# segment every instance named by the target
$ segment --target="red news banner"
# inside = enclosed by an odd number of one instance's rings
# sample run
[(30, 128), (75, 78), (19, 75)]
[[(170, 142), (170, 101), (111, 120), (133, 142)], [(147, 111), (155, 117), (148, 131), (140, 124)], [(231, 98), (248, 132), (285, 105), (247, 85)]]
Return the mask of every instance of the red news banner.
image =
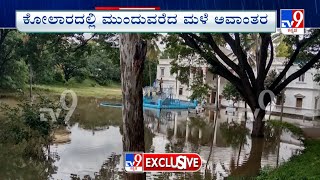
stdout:
[(125, 169), (128, 173), (149, 172), (155, 171), (160, 172), (193, 172), (197, 171), (201, 168), (202, 164), (201, 158), (198, 154), (194, 153), (125, 153)]

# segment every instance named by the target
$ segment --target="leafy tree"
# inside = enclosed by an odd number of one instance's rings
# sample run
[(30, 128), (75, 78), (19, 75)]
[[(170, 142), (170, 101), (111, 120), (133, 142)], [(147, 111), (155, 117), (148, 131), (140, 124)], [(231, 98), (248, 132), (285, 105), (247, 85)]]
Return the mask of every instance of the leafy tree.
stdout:
[[(155, 80), (156, 74), (156, 65), (158, 64), (158, 60), (160, 52), (160, 50), (157, 44), (157, 40), (159, 40), (159, 36), (161, 35), (157, 35), (153, 38), (147, 37), (144, 38), (147, 39), (147, 51), (146, 58), (147, 60), (145, 64), (148, 69), (148, 76), (145, 77), (149, 77), (149, 86), (152, 86), (152, 82)], [(145, 71), (147, 70), (146, 68)]]
[(241, 95), (234, 85), (229, 82), (227, 82), (227, 83), (224, 87), (222, 94), (223, 95), (225, 99), (230, 100), (231, 100), (235, 103), (241, 100), (242, 100), (242, 96)]
[[(203, 75), (202, 71), (198, 71), (200, 67), (204, 66), (204, 59), (196, 55), (194, 50), (189, 47), (184, 45), (179, 39), (178, 35), (173, 34), (166, 37), (165, 40), (167, 44), (167, 47), (162, 56), (167, 56), (164, 58), (170, 58), (174, 59), (170, 62), (171, 66), (170, 74), (177, 74), (176, 79), (182, 84), (187, 85), (192, 92), (190, 99), (203, 100), (207, 95), (211, 87), (203, 81)], [(190, 73), (194, 75), (191, 83), (190, 81)]]
[(286, 57), (290, 56), (290, 50), (287, 44), (285, 44), (287, 43), (283, 41), (281, 42), (280, 43), (276, 48), (276, 51), (277, 57)]
[(146, 60), (145, 63), (145, 67), (146, 67), (143, 72), (143, 86), (149, 86), (151, 85), (152, 87), (152, 81), (153, 83), (156, 79), (157, 70), (158, 60), (154, 60), (150, 61), (151, 60)]
[(96, 45), (93, 50), (92, 55), (88, 57), (88, 68), (90, 72), (90, 77), (96, 81), (101, 85), (107, 85), (111, 83), (112, 81), (119, 82), (120, 82), (120, 66), (118, 60), (119, 62), (119, 49), (117, 48), (113, 48), (109, 45), (110, 46), (100, 46)]
[[(84, 34), (74, 34), (72, 35), (57, 35), (58, 41), (58, 42), (52, 49), (55, 53), (52, 52), (57, 65), (63, 70), (64, 75), (64, 79), (67, 81), (72, 77), (80, 76), (80, 77), (84, 77), (86, 76), (86, 72), (80, 69), (87, 67), (87, 63), (86, 59), (91, 53), (91, 46), (87, 45), (90, 40), (95, 36), (93, 35), (92, 34), (90, 38), (85, 38)], [(81, 78), (80, 80), (84, 80), (85, 79)]]
[[(249, 106), (253, 113), (255, 112), (255, 120), (253, 124), (252, 136), (263, 137), (265, 109), (259, 106), (258, 100), (262, 91), (266, 89), (270, 90), (277, 96), (288, 84), (311, 68), (318, 62), (320, 57), (319, 44), (320, 30), (309, 30), (304, 36), (298, 36), (286, 37), (286, 43), (294, 50), (284, 68), (270, 86), (266, 88), (264, 84), (274, 58), (274, 48), (271, 36), (271, 34), (264, 33), (256, 34), (258, 38), (256, 40), (257, 46), (254, 60), (256, 68), (256, 72), (250, 64), (250, 59), (244, 45), (244, 38), (248, 36), (248, 34), (231, 33), (214, 34), (204, 33), (199, 34), (193, 33), (184, 33), (176, 35), (172, 35), (174, 40), (169, 42), (168, 45), (172, 47), (179, 47), (174, 49), (179, 53), (180, 49), (179, 48), (183, 43), (185, 47), (191, 48), (195, 53), (206, 61), (210, 66), (209, 71), (214, 74), (220, 75), (234, 85)], [(233, 55), (237, 57), (237, 62), (235, 62), (230, 58), (229, 54), (223, 51), (219, 45), (221, 43), (217, 40), (222, 38), (225, 43), (227, 43)], [(299, 58), (304, 60), (300, 69), (284, 79), (290, 67), (296, 63)], [(262, 100), (265, 107), (271, 100), (269, 96), (265, 96)]]
[(177, 77), (177, 80), (183, 84), (185, 84), (189, 85), (190, 71), (190, 65), (188, 65), (180, 64), (178, 60), (176, 59), (170, 62), (171, 66), (170, 73), (173, 74), (177, 74), (176, 79)]
[(27, 80), (27, 72), (28, 72), (26, 64), (18, 53), (22, 43), (22, 37), (20, 33), (14, 30), (4, 29), (0, 29), (0, 88), (3, 89), (22, 89), (24, 86)]
[(202, 68), (201, 70), (194, 74), (193, 80), (190, 86), (190, 90), (192, 90), (192, 93), (190, 97), (188, 97), (192, 100), (197, 100), (201, 101), (205, 99), (206, 99), (207, 96), (209, 91), (212, 88), (206, 83), (204, 83), (203, 76)]
[(174, 58), (166, 48), (162, 53), (161, 51), (160, 58), (161, 59), (169, 59), (167, 58), (171, 59), (175, 59)]

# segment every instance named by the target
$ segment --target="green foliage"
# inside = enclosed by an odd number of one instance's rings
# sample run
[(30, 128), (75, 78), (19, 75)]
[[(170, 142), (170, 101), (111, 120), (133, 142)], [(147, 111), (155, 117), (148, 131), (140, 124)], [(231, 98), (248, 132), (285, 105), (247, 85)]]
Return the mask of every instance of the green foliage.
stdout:
[(0, 43), (1, 41), (0, 48), (0, 88), (7, 90), (16, 90), (24, 87), (24, 84), (27, 80), (27, 65), (19, 55), (20, 50), (22, 42), (22, 34), (14, 30), (4, 29), (0, 29)]
[[(195, 51), (184, 44), (180, 37), (176, 34), (171, 34), (167, 36), (166, 36), (164, 41), (166, 42), (166, 48), (164, 56), (165, 55), (170, 55), (168, 56), (174, 59), (182, 59), (189, 56), (194, 54), (195, 52)], [(167, 58), (166, 56), (165, 58)]]
[(181, 82), (180, 83), (184, 84), (189, 85), (190, 71), (190, 66), (184, 65), (179, 64), (179, 61), (178, 60), (174, 60), (170, 62), (171, 66), (170, 73), (173, 74), (178, 74), (177, 79), (177, 80)]
[(169, 59), (167, 58), (171, 59), (175, 59), (174, 58), (166, 48), (160, 55), (160, 59)]
[(79, 68), (79, 69), (75, 71), (74, 76), (77, 82), (80, 83), (82, 82), (89, 77), (89, 72), (84, 66), (83, 68)]
[(156, 80), (157, 68), (158, 61), (152, 61), (148, 60), (144, 62), (146, 63), (145, 64), (143, 74), (143, 86), (149, 86), (151, 85), (152, 87), (152, 83)]
[(202, 71), (198, 71), (200, 72), (194, 74), (193, 80), (190, 89), (191, 87), (192, 92), (191, 96), (189, 98), (192, 100), (197, 100), (201, 101), (207, 97), (208, 93), (211, 88), (209, 85), (203, 82), (203, 75)]
[(299, 155), (293, 156), (290, 160), (282, 165), (278, 168), (273, 170), (268, 169), (261, 172), (260, 176), (257, 177), (258, 180), (262, 180), (285, 179), (319, 179), (320, 177), (320, 173), (319, 169), (320, 163), (320, 155), (319, 151), (320, 147), (320, 141), (318, 140), (306, 140), (305, 145), (305, 151), (304, 149), (301, 155)]
[(232, 101), (237, 102), (241, 100), (242, 100), (242, 96), (241, 95), (234, 85), (229, 82), (228, 81), (224, 87), (222, 94), (227, 100), (234, 100)]
[(144, 65), (143, 78), (143, 86), (152, 86), (152, 84), (155, 80), (156, 79), (157, 67), (159, 56), (161, 52), (158, 45), (159, 41), (163, 38), (161, 34), (151, 33), (148, 34), (142, 34), (142, 39), (144, 39), (147, 43), (147, 49), (146, 60)]
[(267, 121), (267, 125), (272, 127), (275, 128), (280, 128), (284, 130), (286, 130), (290, 132), (299, 137), (302, 137), (303, 136), (303, 132), (301, 128), (297, 127), (297, 126), (287, 122), (283, 122), (276, 120), (269, 120), (271, 121)]
[(90, 78), (95, 80), (98, 84), (103, 85), (110, 85), (111, 82), (120, 82), (120, 60), (119, 49), (110, 47), (111, 46), (105, 46), (101, 47), (99, 46), (95, 46), (94, 51), (92, 55), (88, 57), (88, 69), (90, 73)]
[(249, 135), (249, 129), (246, 128), (243, 124), (239, 124), (234, 122), (228, 123), (229, 122), (225, 122), (220, 125), (220, 127), (223, 137), (227, 140), (225, 141), (233, 147), (240, 147), (238, 146), (246, 143), (246, 136)]
[[(301, 66), (308, 62), (315, 54), (319, 50), (320, 46), (320, 37), (317, 35), (316, 37), (315, 35), (313, 40), (308, 42), (301, 50), (297, 58), (295, 63), (297, 63), (301, 65)], [(297, 38), (296, 36), (285, 36), (283, 40), (289, 48), (290, 56), (294, 52), (296, 44)], [(319, 33), (320, 30), (318, 29), (308, 29), (304, 35), (299, 37), (301, 39), (303, 36), (303, 38), (307, 38)], [(318, 67), (319, 63), (318, 63), (314, 66), (317, 67)]]
[(27, 83), (28, 77), (28, 68), (24, 61), (20, 61), (14, 61), (9, 64), (9, 62), (6, 66), (5, 69), (2, 73), (2, 77), (0, 74), (0, 89), (7, 90), (14, 90), (23, 89), (25, 86), (26, 81)]
[[(190, 87), (192, 94), (189, 98), (193, 100), (200, 100), (200, 101), (206, 97), (210, 89), (211, 89), (209, 85), (203, 82), (203, 75), (202, 71), (198, 71), (198, 67), (204, 66), (204, 60), (195, 55), (195, 51), (184, 44), (181, 40), (177, 34), (169, 34), (164, 40), (168, 43), (166, 49), (162, 55), (162, 57), (167, 58), (173, 58), (173, 61), (170, 62), (171, 66), (170, 74), (177, 74), (177, 79), (181, 84), (185, 84)], [(190, 74), (191, 72), (193, 75), (193, 79), (190, 85)]]
[(25, 149), (28, 149), (27, 146), (29, 147), (33, 145), (33, 143), (29, 144), (26, 140), (18, 145), (12, 146), (5, 145), (0, 143), (0, 179), (26, 179), (24, 180), (46, 179), (52, 175), (57, 168), (53, 165), (53, 159), (49, 157), (47, 160), (43, 159), (44, 160), (37, 160), (29, 158), (25, 158)]
[(62, 72), (60, 71), (55, 71), (54, 76), (55, 77), (53, 77), (55, 82), (65, 82), (65, 80)]
[[(120, 72), (119, 49), (113, 46), (113, 41), (109, 39), (116, 36), (113, 34), (103, 35), (99, 35), (92, 34), (92, 37), (81, 34), (27, 34), (12, 30), (1, 30), (0, 59), (0, 89), (9, 90), (23, 89), (31, 76), (33, 84), (50, 84), (63, 83), (69, 81), (72, 77), (80, 83), (88, 78), (92, 78), (99, 84), (104, 85), (108, 85), (114, 82), (120, 82)], [(29, 66), (31, 69), (31, 75), (29, 72)]]
[(289, 57), (290, 55), (290, 49), (288, 45), (287, 46), (286, 42), (283, 41), (282, 40), (276, 48), (276, 53), (277, 57)]
[(265, 88), (268, 88), (274, 81), (277, 77), (278, 75), (276, 71), (276, 69), (275, 71), (274, 69), (270, 71), (266, 77), (264, 84), (265, 84)]
[[(41, 121), (40, 116), (40, 108), (52, 108), (55, 110), (59, 104), (53, 103), (50, 99), (40, 97), (35, 103), (31, 103), (27, 101), (22, 99), (18, 105), (18, 107), (10, 107), (9, 105), (3, 104), (0, 105), (0, 111), (4, 113), (5, 119), (0, 121), (0, 144), (12, 145), (24, 147), (24, 152), (27, 157), (33, 157), (38, 159), (44, 156), (43, 148), (50, 144), (51, 140), (51, 132), (57, 122), (45, 121)], [(61, 120), (64, 116), (64, 112), (63, 111), (60, 116)]]

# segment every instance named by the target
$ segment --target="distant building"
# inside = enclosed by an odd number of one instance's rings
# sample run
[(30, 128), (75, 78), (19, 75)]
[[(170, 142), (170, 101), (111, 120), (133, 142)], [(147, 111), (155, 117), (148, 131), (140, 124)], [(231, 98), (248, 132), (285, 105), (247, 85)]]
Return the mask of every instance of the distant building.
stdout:
[[(169, 63), (173, 60), (171, 59), (160, 59), (157, 68), (157, 82), (156, 84), (158, 88), (159, 86), (159, 82), (162, 77), (163, 85), (163, 91), (166, 92), (170, 92), (173, 96), (175, 98), (182, 100), (189, 100), (189, 98), (192, 93), (192, 92), (186, 84), (182, 84), (176, 77), (178, 75), (170, 73), (171, 68), (171, 64)], [(208, 71), (208, 65), (201, 65), (201, 66), (192, 64), (194, 65), (189, 65), (195, 69), (199, 74), (199, 72), (203, 73), (203, 79), (204, 83), (207, 83), (212, 89), (208, 94), (207, 98), (207, 102), (210, 103), (215, 103), (216, 99), (216, 94), (218, 90), (220, 95), (222, 92), (222, 88), (218, 89), (217, 84), (218, 78), (214, 75)], [(194, 74), (192, 72), (190, 75), (190, 82), (192, 83), (193, 78)], [(222, 78), (219, 78), (220, 84), (222, 84), (226, 81)]]
[[(290, 83), (288, 85), (285, 89), (285, 97), (284, 108), (283, 112), (288, 115), (296, 115), (308, 118), (320, 116), (320, 99), (319, 101), (320, 93), (320, 87), (318, 83), (314, 81), (314, 75), (320, 73), (320, 71), (316, 69), (312, 68), (305, 73), (301, 76)], [(283, 58), (276, 58), (273, 63), (271, 69), (275, 69), (279, 73), (284, 69), (284, 65), (285, 59)], [(273, 111), (276, 113), (281, 113), (281, 98), (277, 98), (276, 103), (276, 107)], [(285, 77), (287, 77), (295, 72), (301, 68), (296, 64), (291, 67)]]
[[(320, 73), (320, 71), (316, 69), (311, 69), (297, 79), (291, 82), (285, 89), (285, 93), (284, 114), (288, 116), (293, 115), (298, 116), (304, 118), (311, 118), (315, 117), (320, 116), (320, 87), (317, 83), (313, 81), (315, 74)], [(160, 59), (157, 68), (157, 80), (160, 80), (162, 77), (163, 82), (162, 86), (164, 92), (169, 92), (175, 98), (183, 100), (189, 100), (189, 98), (192, 93), (187, 85), (180, 83), (176, 78), (176, 74), (170, 74), (171, 66), (170, 62), (173, 60), (171, 59)], [(204, 78), (203, 77), (204, 82), (211, 86), (212, 90), (208, 94), (207, 98), (207, 102), (214, 104), (216, 103), (216, 94), (218, 91), (219, 97), (219, 105), (228, 106), (228, 102), (221, 96), (225, 83), (227, 82), (223, 77), (213, 78), (218, 76), (216, 76), (207, 70), (209, 66), (205, 64), (201, 65), (190, 64), (190, 66), (196, 68), (197, 72), (202, 71)], [(278, 73), (283, 70), (284, 66), (285, 58), (275, 58), (273, 63), (270, 69), (275, 69)], [(281, 111), (281, 99), (277, 97), (276, 103), (273, 107), (272, 110), (274, 114), (279, 114)], [(299, 69), (299, 65), (294, 65), (288, 70), (287, 77), (291, 74), (295, 72)], [(192, 83), (193, 75), (191, 72), (190, 76), (190, 80)], [(239, 107), (243, 107), (243, 103), (239, 103)], [(156, 86), (159, 87), (159, 81), (157, 81)], [(228, 49), (223, 51), (228, 52)], [(231, 52), (228, 56), (231, 57)], [(233, 61), (236, 58), (232, 57)]]

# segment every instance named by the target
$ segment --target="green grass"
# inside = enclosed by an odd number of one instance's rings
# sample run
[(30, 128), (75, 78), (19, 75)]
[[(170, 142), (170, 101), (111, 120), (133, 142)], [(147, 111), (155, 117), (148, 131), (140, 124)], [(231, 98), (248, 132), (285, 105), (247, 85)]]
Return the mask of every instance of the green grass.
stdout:
[(262, 180), (271, 180), (294, 179), (320, 179), (320, 140), (311, 140), (309, 139), (305, 141), (305, 149), (302, 153), (301, 155), (293, 156), (290, 160), (279, 167), (279, 168), (271, 170), (272, 169), (266, 169), (262, 171), (260, 176), (257, 177), (257, 179)]
[(122, 95), (121, 88), (119, 84), (112, 84), (108, 86), (101, 86), (97, 85), (94, 81), (86, 80), (85, 81), (81, 83), (69, 82), (65, 84), (45, 85), (35, 85), (33, 86), (33, 90), (37, 93), (44, 93), (49, 92), (47, 93), (59, 95), (65, 90), (71, 89), (72, 90), (78, 95), (76, 96), (91, 97), (107, 98), (114, 99), (121, 99)]
[[(276, 168), (267, 167), (262, 170), (260, 174), (256, 179), (261, 180), (272, 180), (301, 179), (320, 179), (320, 139), (308, 139), (304, 141), (305, 148), (301, 154), (291, 157), (289, 161), (284, 163), (280, 167)], [(302, 137), (303, 133), (302, 129), (290, 123), (286, 122), (281, 122), (276, 120), (272, 120), (267, 122), (267, 124), (273, 127), (280, 127), (287, 130), (300, 137)]]

